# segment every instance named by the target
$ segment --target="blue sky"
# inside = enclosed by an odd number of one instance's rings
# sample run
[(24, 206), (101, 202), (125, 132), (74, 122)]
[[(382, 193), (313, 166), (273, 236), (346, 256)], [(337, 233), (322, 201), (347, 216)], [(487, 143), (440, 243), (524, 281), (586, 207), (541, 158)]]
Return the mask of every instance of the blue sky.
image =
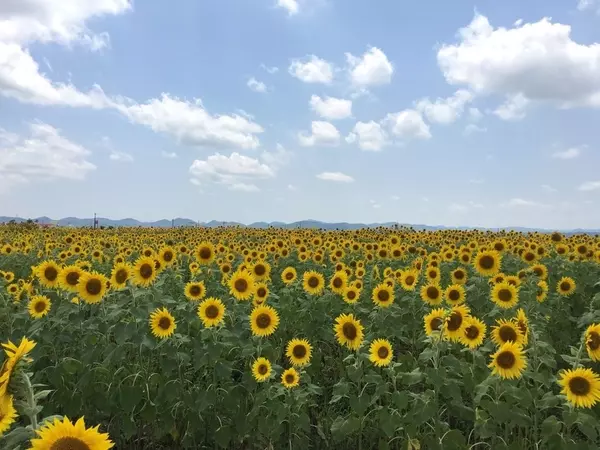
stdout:
[(600, 0), (469, 1), (243, 0), (204, 1), (52, 0), (10, 0), (0, 3), (0, 215), (89, 217), (95, 212), (104, 217), (150, 220), (185, 216), (196, 220), (291, 221), (311, 218), (328, 221), (421, 223), (496, 227), (529, 226), (552, 228), (600, 227), (600, 132)]

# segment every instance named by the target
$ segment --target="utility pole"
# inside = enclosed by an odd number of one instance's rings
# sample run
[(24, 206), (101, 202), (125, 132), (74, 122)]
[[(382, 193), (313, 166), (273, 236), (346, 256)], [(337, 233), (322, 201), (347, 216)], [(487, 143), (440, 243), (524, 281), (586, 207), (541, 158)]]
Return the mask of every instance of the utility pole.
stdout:
[(97, 227), (97, 216), (95, 212), (94, 215), (93, 229), (96, 229)]
[(174, 228), (174, 219), (172, 219), (172, 222), (171, 227)]

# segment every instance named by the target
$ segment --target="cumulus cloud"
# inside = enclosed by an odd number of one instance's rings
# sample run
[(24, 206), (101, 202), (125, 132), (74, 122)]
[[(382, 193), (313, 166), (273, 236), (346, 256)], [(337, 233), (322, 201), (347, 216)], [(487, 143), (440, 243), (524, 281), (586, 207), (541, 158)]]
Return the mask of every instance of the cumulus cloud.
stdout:
[(565, 160), (574, 159), (580, 156), (581, 152), (581, 150), (577, 147), (573, 147), (563, 151), (559, 151), (552, 154), (552, 157), (556, 159), (560, 159)]
[(350, 183), (354, 181), (354, 180), (351, 176), (344, 174), (340, 172), (324, 172), (317, 175), (316, 177), (322, 180), (328, 181), (339, 182)]
[(132, 155), (128, 153), (116, 151), (114, 150), (110, 152), (109, 158), (110, 160), (118, 162), (133, 162), (134, 159)]
[(316, 146), (320, 145), (327, 146), (335, 146), (339, 144), (340, 138), (340, 133), (334, 125), (328, 122), (320, 121), (313, 121), (311, 124), (311, 134), (307, 134), (303, 132), (298, 134), (298, 139), (301, 146)]
[(427, 139), (431, 138), (431, 135), (429, 127), (425, 122), (422, 115), (418, 110), (408, 109), (397, 113), (391, 113), (387, 115), (383, 122), (383, 123), (389, 127), (391, 133), (404, 139)]
[(289, 164), (293, 156), (293, 153), (285, 148), (282, 144), (277, 144), (275, 151), (263, 151), (260, 157), (263, 162), (275, 170), (277, 170)]
[(359, 57), (355, 56), (350, 53), (346, 53), (346, 57), (348, 66), (348, 70), (352, 84), (357, 87), (366, 87), (385, 84), (390, 84), (394, 68), (383, 51), (376, 47), (372, 47)]
[(373, 121), (365, 122), (358, 121), (355, 125), (351, 133), (346, 138), (346, 142), (351, 143), (358, 142), (358, 145), (361, 150), (370, 151), (380, 151), (387, 143), (387, 134), (379, 123)]
[(420, 100), (416, 103), (415, 108), (419, 111), (423, 113), (430, 122), (442, 124), (448, 124), (452, 123), (458, 119), (465, 109), (465, 105), (473, 100), (473, 94), (466, 90), (462, 89), (455, 92), (453, 96), (446, 98), (438, 98), (433, 102), (428, 98)]
[(0, 187), (4, 190), (15, 184), (60, 179), (83, 180), (89, 172), (95, 170), (96, 166), (86, 159), (92, 152), (62, 136), (60, 130), (40, 121), (29, 125), (29, 136), (22, 136), (0, 129)]
[(583, 183), (579, 186), (578, 190), (586, 192), (587, 191), (591, 191), (600, 190), (600, 181), (591, 181)]
[(228, 156), (217, 153), (210, 156), (205, 160), (195, 160), (189, 168), (192, 183), (199, 186), (212, 183), (223, 184), (234, 190), (243, 190), (247, 191), (258, 190), (254, 183), (258, 180), (270, 178), (274, 176), (275, 172), (272, 168), (256, 159), (235, 152)]
[(247, 85), (248, 87), (255, 92), (263, 93), (267, 91), (267, 87), (264, 83), (257, 80), (253, 77), (252, 77), (248, 80)]
[(524, 114), (523, 109), (530, 101), (548, 101), (564, 108), (579, 106), (600, 106), (600, 44), (580, 44), (571, 39), (571, 26), (552, 22), (548, 17), (534, 23), (517, 22), (512, 28), (493, 27), (486, 16), (477, 13), (469, 25), (459, 30), (457, 43), (442, 45), (437, 54), (438, 64), (449, 84), (466, 86), (478, 95), (494, 94), (507, 97), (508, 103), (495, 112), (502, 118), (516, 119)]
[(526, 114), (526, 109), (530, 102), (523, 94), (519, 93), (508, 97), (500, 106), (493, 111), (494, 114), (503, 120), (512, 121), (520, 120), (524, 118)]
[(326, 61), (314, 55), (309, 55), (303, 58), (292, 60), (288, 70), (291, 75), (306, 83), (315, 83), (328, 84), (332, 82), (333, 78), (333, 65)]
[(286, 10), (290, 16), (297, 14), (299, 10), (299, 5), (297, 0), (277, 0), (277, 6)]
[(468, 124), (465, 128), (465, 129), (463, 133), (465, 136), (469, 136), (478, 133), (483, 133), (487, 131), (487, 128), (478, 126), (479, 125), (473, 124)]
[(279, 70), (279, 68), (275, 66), (268, 66), (264, 64), (261, 63), (260, 67), (264, 70), (270, 74), (274, 74), (278, 72)]
[(309, 103), (311, 107), (311, 109), (321, 117), (330, 120), (334, 120), (343, 119), (352, 116), (352, 101), (348, 100), (331, 97), (322, 98), (317, 95), (312, 95)]

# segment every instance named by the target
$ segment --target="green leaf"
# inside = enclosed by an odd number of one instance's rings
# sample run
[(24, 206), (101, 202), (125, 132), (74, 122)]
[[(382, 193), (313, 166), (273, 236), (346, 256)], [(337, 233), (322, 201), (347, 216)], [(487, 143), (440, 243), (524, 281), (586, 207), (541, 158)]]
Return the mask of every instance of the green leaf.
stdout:
[(559, 433), (561, 429), (562, 425), (554, 415), (552, 415), (545, 419), (541, 425), (541, 429), (542, 437), (547, 441), (550, 437)]
[(231, 433), (232, 435), (230, 428), (226, 426), (219, 428), (214, 434), (214, 438), (216, 443), (222, 448), (226, 448), (228, 447), (231, 440)]
[(454, 429), (449, 431), (444, 434), (442, 441), (442, 448), (445, 450), (463, 450), (467, 448), (467, 444), (464, 435), (458, 430)]
[(397, 409), (401, 411), (406, 408), (407, 408), (409, 403), (410, 397), (407, 391), (397, 391), (392, 394), (392, 399)]

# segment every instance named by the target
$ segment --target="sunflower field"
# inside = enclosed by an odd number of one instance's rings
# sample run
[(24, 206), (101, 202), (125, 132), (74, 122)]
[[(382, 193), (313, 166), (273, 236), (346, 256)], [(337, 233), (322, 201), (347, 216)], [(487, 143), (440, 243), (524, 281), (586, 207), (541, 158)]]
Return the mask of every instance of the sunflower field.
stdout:
[(0, 359), (0, 449), (71, 450), (150, 449), (596, 449), (600, 447), (600, 242), (599, 236), (450, 230), (431, 232), (382, 228), (346, 231), (228, 228), (117, 229), (105, 230), (0, 225), (0, 339), (4, 351)]

